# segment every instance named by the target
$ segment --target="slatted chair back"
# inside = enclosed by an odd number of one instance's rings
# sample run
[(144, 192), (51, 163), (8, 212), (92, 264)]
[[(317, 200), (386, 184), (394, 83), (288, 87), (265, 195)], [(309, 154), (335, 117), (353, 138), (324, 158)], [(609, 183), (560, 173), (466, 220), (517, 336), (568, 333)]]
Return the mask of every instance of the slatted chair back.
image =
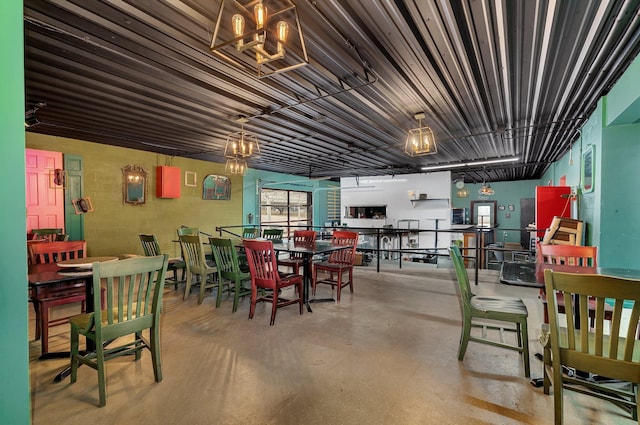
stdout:
[(154, 256), (161, 255), (161, 250), (159, 244), (155, 235), (153, 234), (139, 234), (139, 238), (141, 242), (145, 256)]
[[(637, 406), (635, 389), (621, 394), (619, 388), (613, 393), (604, 386), (593, 384), (583, 386), (585, 381), (563, 375), (563, 368), (571, 368), (611, 379), (640, 384), (640, 342), (635, 339), (640, 318), (640, 281), (599, 275), (564, 273), (545, 270), (545, 283), (549, 313), (549, 344), (545, 345), (544, 361), (545, 367), (545, 392), (548, 393), (548, 377), (553, 376), (555, 424), (561, 424), (563, 413), (563, 388), (610, 400), (622, 399), (630, 401), (622, 404), (635, 410)], [(556, 300), (558, 295), (562, 295), (567, 312), (580, 311), (578, 322), (573, 314), (566, 314), (564, 324), (560, 320), (560, 314)], [(609, 320), (605, 317), (607, 306), (614, 310)], [(592, 319), (589, 314), (589, 309), (596, 309)]]
[(585, 267), (597, 267), (597, 247), (593, 246), (559, 245), (545, 245), (539, 244), (537, 251), (539, 254), (538, 258), (540, 262), (551, 264), (560, 264)]
[(351, 249), (347, 249), (332, 251), (328, 261), (331, 263), (336, 263), (348, 265), (352, 265), (354, 264), (358, 238), (358, 233), (349, 231), (334, 231), (331, 240), (333, 245), (346, 245), (351, 246)]
[(41, 240), (43, 239), (52, 242), (56, 241), (58, 236), (63, 234), (63, 228), (42, 228), (38, 229), (32, 229), (31, 234), (32, 232), (32, 240)]
[(31, 244), (29, 248), (30, 250), (31, 260), (32, 264), (45, 263), (56, 263), (67, 260), (86, 257), (86, 241), (83, 240), (79, 241), (60, 241), (45, 243), (39, 243)]
[(253, 239), (257, 237), (258, 233), (258, 228), (250, 227), (252, 228), (243, 228), (242, 234), (242, 238), (245, 239)]

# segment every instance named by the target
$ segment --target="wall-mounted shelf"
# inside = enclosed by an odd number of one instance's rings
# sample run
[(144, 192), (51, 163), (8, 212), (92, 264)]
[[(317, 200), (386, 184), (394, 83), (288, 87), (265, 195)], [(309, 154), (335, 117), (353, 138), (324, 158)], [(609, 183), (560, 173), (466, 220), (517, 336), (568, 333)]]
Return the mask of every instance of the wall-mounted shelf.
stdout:
[(440, 201), (446, 201), (448, 207), (449, 203), (449, 199), (447, 198), (431, 198), (429, 199), (410, 199), (413, 208), (415, 208), (417, 204), (429, 202)]

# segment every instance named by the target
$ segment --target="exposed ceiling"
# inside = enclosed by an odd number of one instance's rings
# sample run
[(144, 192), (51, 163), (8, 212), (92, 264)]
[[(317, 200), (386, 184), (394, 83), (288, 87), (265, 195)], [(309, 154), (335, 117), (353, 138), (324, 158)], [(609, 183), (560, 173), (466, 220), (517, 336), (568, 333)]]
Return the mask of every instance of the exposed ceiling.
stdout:
[[(89, 0), (24, 0), (26, 111), (41, 103), (47, 104), (37, 110), (38, 123), (27, 130), (153, 152), (169, 156), (187, 157), (222, 163), (227, 134), (239, 130), (238, 115), (250, 117), (244, 129), (258, 135), (261, 143), (261, 156), (249, 160), (249, 167), (312, 177), (334, 177), (416, 173), (424, 166), (482, 159), (519, 156), (517, 163), (452, 170), (452, 177), (475, 181), (538, 179), (550, 163), (566, 152), (600, 97), (608, 91), (640, 50), (639, 0), (619, 1), (592, 0), (523, 1), (493, 0), (444, 1), (428, 0), (295, 0), (311, 63), (298, 69), (264, 78), (225, 62), (209, 50), (220, 0)], [(407, 131), (418, 126), (414, 114), (424, 111), (423, 125), (431, 126), (439, 145), (437, 154), (412, 158), (403, 152)], [(269, 8), (274, 0), (263, 0)]]

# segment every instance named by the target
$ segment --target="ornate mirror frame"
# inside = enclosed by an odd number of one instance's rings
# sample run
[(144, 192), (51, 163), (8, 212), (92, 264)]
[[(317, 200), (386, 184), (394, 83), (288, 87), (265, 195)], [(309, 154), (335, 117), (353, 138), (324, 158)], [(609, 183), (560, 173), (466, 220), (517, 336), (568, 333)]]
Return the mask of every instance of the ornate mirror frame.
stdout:
[(131, 205), (142, 205), (146, 203), (147, 189), (147, 172), (142, 166), (136, 165), (129, 165), (121, 169), (123, 172), (123, 203)]

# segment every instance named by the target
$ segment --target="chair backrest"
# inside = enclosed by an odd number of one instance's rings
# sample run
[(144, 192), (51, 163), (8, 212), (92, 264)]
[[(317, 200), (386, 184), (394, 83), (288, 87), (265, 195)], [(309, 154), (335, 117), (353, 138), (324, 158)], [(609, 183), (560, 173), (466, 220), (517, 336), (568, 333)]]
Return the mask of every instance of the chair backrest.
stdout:
[[(640, 381), (640, 350), (636, 350), (636, 332), (640, 317), (640, 281), (599, 275), (563, 273), (545, 270), (545, 285), (548, 303), (550, 338), (553, 362), (559, 364), (614, 379), (636, 382)], [(566, 314), (566, 327), (560, 325), (557, 293), (563, 293), (566, 312), (574, 311), (574, 299), (579, 301), (580, 321), (577, 327), (573, 314)], [(623, 326), (623, 307), (631, 305), (628, 329), (620, 337), (620, 330)], [(604, 331), (605, 320), (605, 307), (613, 309), (609, 326), (610, 334), (606, 335)], [(587, 311), (595, 307), (595, 318), (590, 318)], [(594, 321), (590, 327), (590, 320)]]
[(179, 238), (187, 269), (189, 272), (197, 274), (204, 274), (206, 266), (206, 261), (202, 242), (199, 235), (179, 235)]
[(282, 240), (283, 230), (281, 229), (264, 229), (262, 235), (262, 237), (269, 240), (280, 241)]
[(101, 335), (101, 339), (111, 339), (150, 327), (159, 320), (161, 308), (163, 289), (169, 256), (165, 254), (160, 256), (146, 257), (139, 257), (117, 261), (93, 264), (93, 276), (94, 298), (95, 305), (101, 305), (101, 295), (104, 291), (104, 310), (98, 309), (94, 312), (93, 321), (90, 325), (94, 328), (97, 335)]
[(63, 234), (63, 228), (41, 228), (39, 229), (32, 229), (31, 234), (32, 232), (32, 240), (44, 239), (53, 242), (57, 240), (57, 235)]
[(198, 228), (180, 227), (182, 228), (177, 229), (177, 232), (178, 236), (185, 235), (199, 235), (200, 233)]
[(252, 239), (257, 237), (258, 232), (258, 228), (243, 228), (242, 234), (242, 238), (245, 239)]
[(463, 305), (463, 310), (470, 306), (470, 301), (473, 296), (470, 285), (468, 276), (460, 249), (457, 245), (452, 245), (449, 249), (450, 256), (454, 265)]
[(84, 258), (87, 256), (86, 251), (86, 241), (83, 240), (79, 241), (68, 241), (46, 242), (31, 244), (29, 247), (32, 264), (45, 263), (56, 263), (61, 261), (79, 258)]
[[(294, 230), (293, 239), (294, 245), (299, 244), (310, 244), (315, 241), (317, 236), (317, 232), (312, 230)], [(300, 259), (304, 258), (304, 254), (296, 252), (290, 252), (290, 259)]]
[(237, 252), (232, 239), (226, 239), (210, 237), (209, 240), (218, 273), (224, 278), (228, 279), (232, 279), (237, 275), (241, 273), (239, 266), (239, 261)]
[(545, 245), (539, 244), (537, 247), (538, 257), (538, 261), (542, 263), (555, 264), (562, 264), (574, 266), (591, 267), (597, 267), (597, 247), (593, 246), (559, 245), (555, 245), (549, 244)]
[[(252, 283), (252, 286), (270, 289), (276, 289), (279, 278), (277, 262), (277, 254), (273, 248), (273, 242), (270, 240), (261, 240), (249, 239), (243, 241), (249, 266)], [(273, 297), (277, 297), (276, 293)]]
[(156, 237), (154, 234), (139, 234), (139, 238), (142, 245), (145, 256), (154, 256), (161, 255), (160, 247)]
[(55, 235), (55, 240), (53, 241), (68, 241), (70, 236), (67, 234), (60, 233)]
[(358, 233), (349, 231), (334, 231), (332, 235), (332, 245), (347, 245), (351, 246), (351, 249), (347, 249), (332, 251), (329, 257), (329, 262), (350, 265), (354, 264), (358, 238)]

